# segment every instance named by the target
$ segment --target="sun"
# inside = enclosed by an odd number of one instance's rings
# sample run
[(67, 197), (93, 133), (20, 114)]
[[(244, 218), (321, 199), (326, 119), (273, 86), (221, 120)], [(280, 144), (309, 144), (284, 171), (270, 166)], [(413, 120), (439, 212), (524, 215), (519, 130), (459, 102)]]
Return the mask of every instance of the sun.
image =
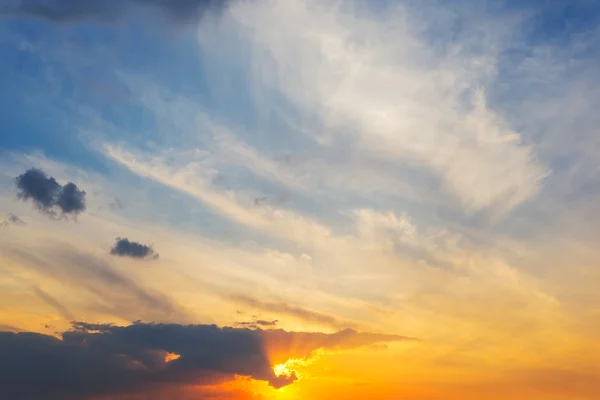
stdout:
[(272, 368), (276, 376), (283, 376), (281, 375), (288, 376), (292, 376), (293, 373), (297, 372), (291, 369), (290, 368), (292, 363), (290, 362), (293, 360), (289, 360), (284, 363), (276, 365)]

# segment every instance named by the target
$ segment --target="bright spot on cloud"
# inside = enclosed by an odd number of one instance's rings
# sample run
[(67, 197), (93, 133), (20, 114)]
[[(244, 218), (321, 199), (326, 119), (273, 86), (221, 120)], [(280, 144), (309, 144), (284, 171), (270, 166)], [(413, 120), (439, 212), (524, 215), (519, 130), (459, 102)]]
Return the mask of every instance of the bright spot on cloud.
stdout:
[(181, 357), (179, 354), (167, 352), (164, 359), (165, 363), (169, 363), (178, 359)]

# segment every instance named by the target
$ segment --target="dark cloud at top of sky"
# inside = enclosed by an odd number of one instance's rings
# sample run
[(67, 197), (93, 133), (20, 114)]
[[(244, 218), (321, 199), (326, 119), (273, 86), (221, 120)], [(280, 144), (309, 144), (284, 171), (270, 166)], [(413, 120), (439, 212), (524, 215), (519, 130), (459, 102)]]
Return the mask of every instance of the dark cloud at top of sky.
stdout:
[(155, 259), (159, 258), (159, 254), (155, 253), (154, 249), (150, 246), (144, 245), (134, 241), (130, 241), (126, 238), (116, 238), (116, 241), (114, 245), (110, 250), (110, 254), (118, 256), (134, 258), (135, 259)]
[(17, 197), (25, 201), (31, 200), (39, 210), (51, 216), (56, 216), (59, 212), (62, 216), (73, 215), (77, 215), (86, 210), (85, 191), (79, 189), (74, 183), (70, 182), (64, 185), (59, 184), (54, 178), (49, 176), (43, 171), (39, 169), (32, 168), (15, 178), (16, 185), (19, 190)]
[(22, 0), (0, 7), (0, 14), (35, 17), (51, 21), (64, 23), (85, 20), (94, 20), (106, 22), (114, 21), (128, 13), (136, 6), (145, 6), (155, 8), (172, 21), (182, 23), (198, 20), (208, 11), (214, 10), (218, 11), (226, 6), (230, 2), (226, 0), (92, 0), (88, 1), (82, 0)]
[[(0, 387), (5, 398), (28, 400), (41, 399), (79, 400), (101, 395), (137, 394), (149, 389), (162, 391), (165, 387), (176, 386), (212, 384), (238, 375), (264, 381), (277, 388), (292, 384), (297, 376), (276, 376), (273, 370), (272, 358), (268, 351), (271, 341), (276, 342), (278, 347), (300, 348), (310, 353), (320, 348), (334, 348), (338, 345), (354, 347), (390, 340), (398, 340), (393, 336), (373, 335), (347, 331), (338, 334), (296, 333), (280, 330), (268, 331), (217, 327), (213, 325), (193, 325), (138, 323), (123, 327), (119, 326), (76, 322), (72, 330), (62, 334), (62, 340), (49, 336), (30, 332), (16, 333), (0, 333)], [(166, 357), (173, 353), (180, 357)]]

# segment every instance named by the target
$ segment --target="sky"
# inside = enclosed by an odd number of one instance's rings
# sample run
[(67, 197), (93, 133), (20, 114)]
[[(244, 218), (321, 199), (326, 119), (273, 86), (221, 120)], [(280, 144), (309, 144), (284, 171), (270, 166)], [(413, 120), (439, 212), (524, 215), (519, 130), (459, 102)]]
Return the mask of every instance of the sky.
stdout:
[(320, 399), (447, 400), (588, 400), (600, 394), (600, 229), (600, 69), (600, 1), (334, 0), (0, 0), (0, 398), (31, 400), (272, 400)]

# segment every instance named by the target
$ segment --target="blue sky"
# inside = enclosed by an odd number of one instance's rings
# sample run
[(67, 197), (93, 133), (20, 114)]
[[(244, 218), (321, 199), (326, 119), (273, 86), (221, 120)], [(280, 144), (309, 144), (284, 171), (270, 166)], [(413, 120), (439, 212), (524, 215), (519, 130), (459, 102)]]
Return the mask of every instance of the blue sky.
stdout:
[[(434, 338), (440, 346), (434, 353), (460, 349), (477, 359), (470, 340), (492, 337), (501, 344), (517, 331), (532, 339), (549, 330), (568, 343), (592, 339), (578, 321), (594, 319), (597, 288), (600, 134), (598, 67), (600, 61), (600, 3), (596, 1), (403, 1), (231, 0), (226, 8), (209, 10), (201, 18), (159, 1), (104, 2), (84, 16), (61, 20), (11, 8), (19, 2), (0, 0), (0, 175), (2, 224), (7, 300), (23, 296), (23, 306), (0, 311), (0, 322), (30, 329), (44, 324), (53, 307), (35, 311), (41, 301), (31, 285), (49, 293), (73, 315), (95, 322), (145, 320), (232, 324), (240, 310), (278, 320), (283, 328), (332, 330), (346, 326)], [(86, 192), (88, 207), (76, 220), (54, 221), (17, 197), (14, 178), (30, 168), (41, 168), (60, 183), (74, 182)], [(119, 293), (116, 300), (133, 304), (124, 311), (98, 293), (110, 296), (110, 286), (83, 272), (78, 277), (89, 284), (70, 291), (68, 266), (88, 255), (103, 261), (140, 286), (136, 291)], [(111, 257), (109, 249), (117, 236), (154, 246), (161, 257), (140, 270), (138, 261)], [(177, 307), (156, 310), (137, 295), (141, 289), (166, 296)], [(31, 252), (53, 265), (52, 275), (36, 266)], [(459, 332), (442, 334), (435, 327), (460, 324)], [(10, 212), (26, 222), (21, 227), (8, 224)], [(490, 327), (504, 315), (509, 321), (494, 333)], [(70, 1), (61, 0), (58, 15), (68, 15)], [(572, 348), (548, 358), (569, 359)], [(69, 327), (65, 317), (52, 324)], [(510, 365), (509, 354), (498, 363)], [(3, 320), (19, 314), (18, 322)]]

